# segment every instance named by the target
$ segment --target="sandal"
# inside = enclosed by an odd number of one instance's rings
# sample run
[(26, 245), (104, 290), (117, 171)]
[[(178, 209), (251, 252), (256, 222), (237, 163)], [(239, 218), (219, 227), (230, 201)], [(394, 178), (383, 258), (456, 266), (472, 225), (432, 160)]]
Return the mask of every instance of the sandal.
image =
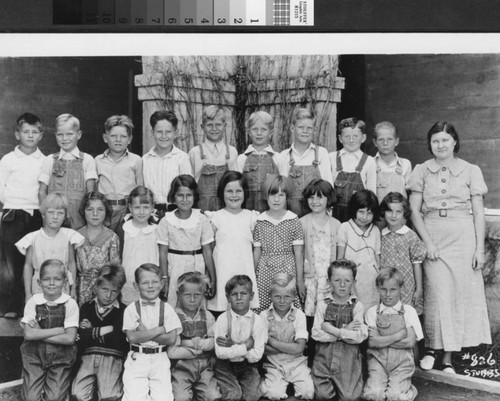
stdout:
[(433, 369), (435, 362), (435, 352), (433, 351), (427, 351), (424, 357), (421, 359), (420, 364), (420, 368), (425, 371)]
[(445, 374), (446, 373), (454, 375), (456, 374), (456, 372), (453, 366), (449, 363), (446, 363), (442, 365), (442, 370)]

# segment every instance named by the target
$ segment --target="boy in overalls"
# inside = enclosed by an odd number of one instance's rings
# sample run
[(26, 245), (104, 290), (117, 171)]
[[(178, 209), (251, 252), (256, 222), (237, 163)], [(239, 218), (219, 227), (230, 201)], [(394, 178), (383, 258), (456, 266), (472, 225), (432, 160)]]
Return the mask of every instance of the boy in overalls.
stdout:
[(268, 206), (265, 197), (262, 193), (262, 186), (265, 180), (268, 175), (277, 175), (280, 154), (274, 151), (270, 144), (273, 131), (273, 119), (270, 114), (264, 111), (258, 111), (251, 114), (248, 120), (248, 134), (252, 142), (248, 147), (243, 154), (239, 155), (237, 159), (237, 168), (247, 180), (249, 191), (245, 206), (248, 210), (256, 210), (260, 212), (267, 210)]
[(417, 389), (410, 383), (415, 369), (413, 350), (415, 342), (423, 338), (422, 328), (417, 313), (411, 305), (403, 305), (399, 298), (403, 281), (402, 274), (395, 268), (382, 269), (376, 279), (376, 285), (380, 294), (381, 303), (370, 308), (365, 315), (365, 322), (369, 327), (368, 352), (368, 378), (362, 395), (366, 400), (381, 401), (413, 401), (417, 395)]
[(297, 108), (292, 115), (291, 131), (293, 139), (291, 147), (281, 152), (281, 159), (278, 167), (281, 174), (288, 177), (292, 184), (292, 191), (291, 195), (287, 201), (289, 210), (296, 214), (300, 218), (309, 211), (301, 205), (302, 193), (306, 186), (314, 179), (320, 178), (332, 183), (332, 176), (329, 157), (326, 149), (313, 143), (315, 127), (315, 117), (310, 109), (304, 108)]
[(43, 162), (40, 176), (39, 199), (41, 205), (47, 194), (55, 192), (64, 195), (69, 201), (68, 215), (63, 226), (77, 230), (85, 225), (85, 221), (79, 210), (83, 198), (86, 193), (94, 190), (97, 174), (95, 161), (92, 156), (79, 150), (77, 145), (82, 135), (79, 120), (70, 114), (61, 114), (56, 119), (56, 130), (55, 135), (60, 151), (47, 157)]
[(200, 198), (197, 207), (204, 211), (215, 211), (221, 209), (221, 203), (217, 196), (217, 190), (220, 179), (224, 173), (229, 170), (236, 170), (237, 149), (224, 142), (224, 138), (227, 124), (224, 110), (218, 106), (212, 105), (203, 110), (201, 127), (204, 133), (205, 141), (201, 144), (192, 148), (189, 152), (189, 157), (194, 173), (194, 177), (198, 184)]
[(250, 310), (250, 302), (253, 297), (253, 285), (250, 277), (243, 275), (236, 275), (227, 281), (225, 289), (229, 309), (218, 317), (214, 329), (216, 357), (215, 373), (221, 392), (221, 400), (234, 400), (258, 401), (262, 395), (259, 388), (260, 378), (257, 368), (257, 363), (262, 357), (267, 339), (267, 331), (263, 318)]
[(171, 360), (177, 360), (173, 363), (172, 372), (172, 385), (175, 401), (189, 401), (193, 400), (204, 401), (213, 401), (219, 399), (220, 395), (213, 371), (214, 359), (214, 335), (213, 331), (215, 320), (212, 314), (203, 306), (205, 299), (206, 285), (209, 281), (208, 277), (198, 272), (188, 272), (180, 276), (177, 283), (178, 306), (175, 310), (182, 324), (182, 333), (177, 338), (175, 344), (169, 347), (167, 353)]
[(344, 259), (340, 259), (331, 263), (328, 269), (328, 277), (333, 291), (322, 299), (318, 300), (312, 332), (312, 337), (317, 341), (312, 370), (316, 400), (331, 400), (337, 395), (339, 401), (348, 401), (360, 399), (363, 387), (361, 350), (359, 345), (368, 337), (367, 328), (363, 323), (363, 306), (352, 293), (356, 275), (356, 266), (354, 262)]
[(332, 168), (333, 182), (337, 199), (333, 208), (333, 216), (341, 222), (349, 220), (348, 204), (349, 200), (354, 193), (362, 189), (368, 189), (374, 192), (376, 191), (376, 164), (372, 157), (361, 151), (361, 144), (366, 141), (365, 126), (364, 122), (355, 118), (348, 118), (340, 121), (338, 125), (339, 139), (343, 146), (341, 150), (330, 153), (330, 160)]
[(265, 376), (261, 384), (262, 396), (273, 401), (287, 398), (287, 387), (289, 383), (294, 386), (295, 397), (301, 399), (312, 399), (314, 395), (314, 387), (310, 370), (307, 364), (307, 357), (303, 353), (308, 336), (305, 314), (299, 309), (295, 308), (292, 304), (296, 296), (296, 279), (288, 273), (277, 273), (271, 281), (271, 294), (272, 304), (269, 309), (263, 311), (260, 315), (266, 323), (268, 331), (268, 340), (265, 350), (267, 360), (263, 365)]
[(374, 145), (377, 147), (378, 151), (374, 158), (376, 163), (377, 181), (376, 194), (380, 202), (389, 192), (398, 192), (407, 198), (406, 189), (406, 183), (408, 182), (411, 172), (411, 163), (408, 159), (400, 158), (395, 150), (399, 143), (399, 139), (396, 128), (391, 122), (384, 121), (377, 124), (374, 129), (375, 137), (373, 140)]

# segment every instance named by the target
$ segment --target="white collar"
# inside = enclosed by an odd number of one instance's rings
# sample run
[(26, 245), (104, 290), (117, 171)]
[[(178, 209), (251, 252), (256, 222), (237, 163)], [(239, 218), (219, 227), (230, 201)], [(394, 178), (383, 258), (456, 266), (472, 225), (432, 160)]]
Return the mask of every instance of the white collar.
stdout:
[[(352, 304), (357, 301), (357, 297), (352, 293), (351, 293), (348, 298), (346, 303), (351, 305)], [(328, 292), (328, 293), (324, 298), (324, 300), (328, 300), (329, 299), (333, 301), (334, 303), (339, 304), (337, 303), (338, 301), (332, 296), (334, 295), (330, 292)]]
[[(314, 150), (316, 149), (316, 145), (315, 144), (311, 142), (306, 150), (303, 154), (304, 154), (310, 150)], [(292, 151), (298, 154), (300, 154), (300, 152), (298, 152), (296, 148), (295, 143), (292, 143), (291, 147)]]
[(364, 237), (368, 237), (371, 233), (371, 232), (375, 227), (375, 226), (372, 222), (367, 229), (364, 233), (361, 228), (357, 226), (357, 225), (352, 218), (348, 220), (348, 224), (350, 224), (353, 229), (358, 236)]
[(402, 306), (402, 302), (400, 301), (399, 301), (393, 306), (386, 306), (381, 301), (379, 305), (379, 309), (380, 313), (382, 313), (386, 310), (392, 310), (396, 312), (398, 312), (400, 311)]
[(287, 220), (291, 220), (297, 218), (297, 215), (289, 210), (287, 210), (283, 217), (280, 219), (275, 219), (270, 216), (269, 216), (267, 212), (262, 212), (257, 218), (257, 220), (266, 221), (276, 225), (277, 224), (283, 221)]
[(134, 238), (138, 236), (141, 231), (144, 234), (149, 234), (157, 229), (157, 227), (155, 224), (151, 224), (143, 228), (138, 228), (133, 225), (132, 220), (133, 219), (130, 219), (123, 224), (123, 230), (128, 233), (130, 237)]
[(53, 301), (46, 300), (43, 293), (38, 293), (33, 295), (33, 299), (36, 305), (40, 305), (52, 303), (53, 304), (63, 304), (71, 298), (69, 294), (62, 293), (60, 297)]
[(238, 314), (231, 309), (230, 308), (230, 312), (231, 314), (233, 319), (244, 318), (251, 319), (254, 313), (250, 308), (247, 313), (244, 315), (242, 315)]
[(343, 148), (339, 151), (339, 155), (341, 156), (348, 155), (352, 155), (356, 157), (357, 159), (361, 159), (361, 156), (362, 158), (364, 152), (359, 149), (357, 151), (353, 152), (349, 152), (344, 148)]
[(197, 318), (200, 314), (200, 312), (203, 308), (201, 305), (196, 312), (196, 313), (193, 318), (186, 314), (182, 308), (178, 306), (178, 307), (175, 308), (175, 312), (178, 314), (182, 314), (183, 315), (188, 319), (194, 321), (196, 321)]
[(221, 139), (220, 141), (215, 143), (207, 140), (206, 140), (202, 143), (207, 146), (209, 150), (213, 151), (216, 145), (219, 151), (225, 147), (225, 143), (224, 140)]
[(173, 144), (172, 149), (170, 152), (163, 156), (158, 155), (155, 150), (156, 149), (156, 145), (150, 149), (146, 155), (160, 158), (164, 158), (171, 157), (179, 153), (183, 152), (182, 150), (178, 148), (174, 145)]
[(411, 230), (405, 225), (404, 224), (401, 228), (395, 231), (391, 231), (388, 227), (383, 228), (381, 235), (384, 236), (392, 232), (395, 233), (404, 235), (405, 234)]
[(29, 154), (29, 155), (20, 150), (20, 149), (19, 145), (17, 145), (14, 150), (14, 154), (18, 157), (20, 158), (23, 157), (33, 157), (38, 159), (44, 156), (38, 147), (33, 153)]
[(69, 154), (73, 156), (74, 158), (79, 159), (80, 159), (80, 152), (77, 146), (71, 152), (67, 152), (62, 149), (60, 149), (59, 153), (58, 160), (61, 160), (65, 154)]
[(265, 148), (258, 152), (252, 144), (248, 146), (249, 147), (245, 150), (244, 154), (248, 156), (249, 154), (254, 153), (260, 154), (265, 153), (270, 153), (274, 155), (276, 153), (271, 146), (272, 145), (267, 145)]
[[(129, 155), (129, 151), (127, 148), (124, 153), (122, 155), (118, 160), (119, 161), (123, 159), (124, 158)], [(109, 153), (110, 153), (109, 148), (104, 151), (103, 156), (112, 160), (114, 160), (110, 158)]]
[(193, 207), (191, 215), (188, 219), (181, 219), (176, 216), (175, 211), (167, 212), (164, 217), (164, 219), (173, 226), (186, 229), (195, 228), (199, 221), (201, 213), (201, 209), (194, 209)]
[(389, 166), (391, 166), (395, 164), (401, 164), (400, 161), (399, 157), (396, 152), (394, 152), (396, 156), (394, 160), (390, 163), (386, 163), (383, 159), (380, 154), (378, 151), (374, 157), (375, 158), (377, 162), (381, 162)]
[(285, 320), (292, 312), (295, 308), (296, 309), (293, 304), (291, 306), (288, 312), (281, 318), (278, 313), (274, 310), (274, 305), (271, 303), (270, 307), (268, 309), (268, 313), (272, 313), (278, 318), (281, 320)]

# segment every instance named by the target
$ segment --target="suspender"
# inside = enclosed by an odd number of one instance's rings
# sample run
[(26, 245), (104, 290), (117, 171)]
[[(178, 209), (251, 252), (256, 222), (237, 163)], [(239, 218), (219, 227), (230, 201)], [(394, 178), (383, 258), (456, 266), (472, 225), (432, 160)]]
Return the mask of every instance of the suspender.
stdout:
[[(162, 326), (164, 323), (164, 317), (165, 313), (164, 309), (164, 302), (162, 301), (160, 301), (160, 306), (159, 321), (158, 326)], [(141, 317), (141, 310), (140, 301), (136, 301), (135, 304), (136, 309), (139, 316), (140, 319)]]
[[(360, 174), (368, 157), (368, 155), (367, 154), (363, 152), (363, 154), (358, 164), (355, 169), (356, 173)], [(337, 152), (336, 162), (337, 166), (337, 172), (339, 172), (343, 171), (343, 167), (340, 155), (340, 152)]]
[[(226, 310), (228, 329), (227, 333), (228, 338), (231, 338), (232, 334), (232, 323), (231, 310), (228, 306), (227, 312)], [(251, 319), (250, 332), (250, 334), (251, 336), (253, 331), (255, 319), (255, 313), (253, 313)]]

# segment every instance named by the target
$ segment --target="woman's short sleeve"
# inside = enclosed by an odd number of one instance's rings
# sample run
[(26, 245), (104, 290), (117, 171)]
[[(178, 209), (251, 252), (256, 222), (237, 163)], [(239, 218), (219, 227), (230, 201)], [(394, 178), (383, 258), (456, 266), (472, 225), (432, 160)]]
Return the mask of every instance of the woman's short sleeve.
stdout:
[(212, 243), (214, 240), (214, 232), (210, 223), (206, 216), (202, 214), (200, 214), (201, 228), (202, 228), (201, 237), (201, 245), (203, 246)]
[(410, 191), (419, 192), (423, 192), (424, 188), (424, 174), (425, 168), (426, 168), (424, 164), (418, 164), (412, 172), (410, 176), (409, 181), (407, 187)]
[(484, 180), (482, 172), (479, 167), (475, 165), (471, 165), (471, 171), (470, 192), (471, 196), (479, 195), (483, 196), (489, 191)]

